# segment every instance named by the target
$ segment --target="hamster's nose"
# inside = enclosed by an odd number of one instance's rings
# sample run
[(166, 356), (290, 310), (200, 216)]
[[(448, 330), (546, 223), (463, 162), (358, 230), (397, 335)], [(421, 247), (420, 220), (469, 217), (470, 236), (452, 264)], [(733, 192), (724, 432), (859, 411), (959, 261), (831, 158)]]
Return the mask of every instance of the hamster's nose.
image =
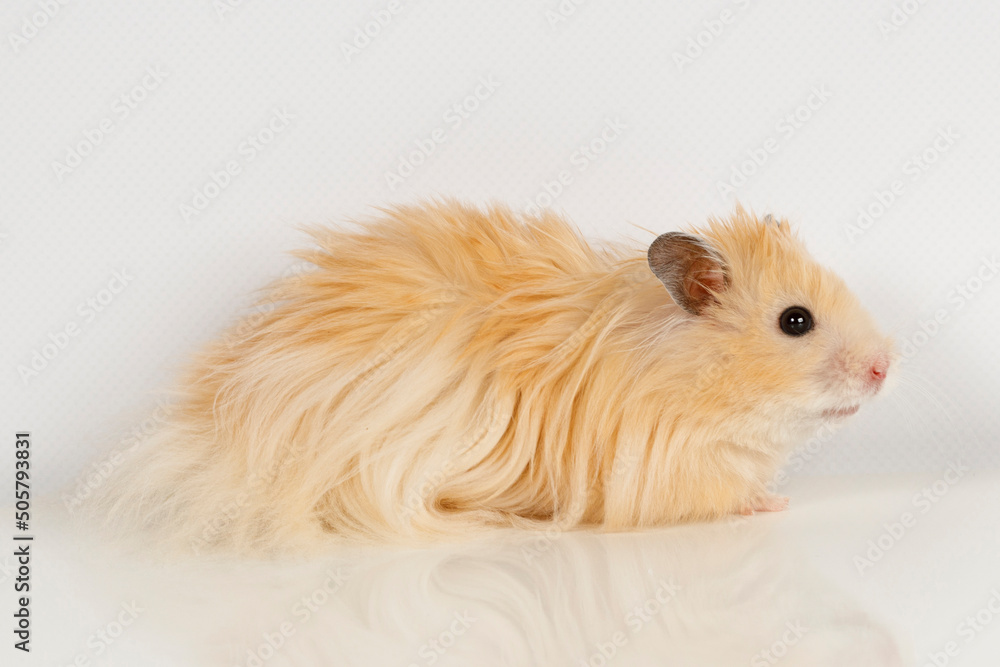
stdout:
[(876, 391), (880, 388), (886, 377), (889, 367), (889, 360), (886, 354), (879, 354), (872, 359), (869, 371), (869, 381)]

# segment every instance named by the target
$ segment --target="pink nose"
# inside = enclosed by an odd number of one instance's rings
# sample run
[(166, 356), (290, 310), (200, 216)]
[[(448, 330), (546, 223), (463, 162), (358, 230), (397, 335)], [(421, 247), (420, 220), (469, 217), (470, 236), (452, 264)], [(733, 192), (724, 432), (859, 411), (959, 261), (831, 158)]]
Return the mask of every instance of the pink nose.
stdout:
[(878, 387), (882, 384), (886, 377), (889, 367), (889, 361), (887, 356), (880, 354), (873, 359), (869, 371), (869, 379), (871, 383)]

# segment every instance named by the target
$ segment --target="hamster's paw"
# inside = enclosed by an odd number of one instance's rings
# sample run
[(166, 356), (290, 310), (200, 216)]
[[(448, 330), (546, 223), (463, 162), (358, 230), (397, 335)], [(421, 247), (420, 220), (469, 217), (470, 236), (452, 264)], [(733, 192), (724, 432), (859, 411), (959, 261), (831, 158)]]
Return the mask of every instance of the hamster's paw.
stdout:
[(786, 496), (780, 496), (772, 494), (763, 494), (752, 499), (749, 504), (742, 509), (740, 513), (744, 515), (752, 515), (756, 512), (778, 512), (786, 510), (789, 506), (790, 498)]

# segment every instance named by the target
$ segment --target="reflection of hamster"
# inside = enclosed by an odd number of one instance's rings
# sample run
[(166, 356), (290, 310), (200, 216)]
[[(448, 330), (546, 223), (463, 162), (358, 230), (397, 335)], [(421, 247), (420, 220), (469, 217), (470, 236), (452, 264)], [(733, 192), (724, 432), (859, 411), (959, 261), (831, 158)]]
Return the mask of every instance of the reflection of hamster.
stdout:
[(568, 223), (551, 213), (528, 219), (499, 206), (481, 211), (452, 201), (390, 210), (360, 231), (316, 231), (317, 248), (300, 254), (316, 268), (273, 285), (269, 300), (275, 306), (207, 349), (186, 378), (173, 421), (150, 440), (101, 505), (117, 523), (157, 528), (192, 545), (221, 543), (240, 548), (265, 548), (327, 533), (386, 540), (462, 534), (485, 525), (629, 528), (785, 508), (788, 500), (769, 495), (764, 488), (791, 447), (828, 420), (843, 419), (879, 390), (891, 364), (891, 346), (838, 277), (814, 263), (785, 221), (759, 220), (741, 209), (692, 233), (664, 233), (646, 250), (591, 247)]
[[(711, 524), (636, 534), (538, 533), (420, 550), (361, 550), (338, 592), (341, 605), (328, 605), (320, 619), (302, 630), (316, 639), (306, 645), (318, 648), (324, 664), (374, 664), (368, 653), (372, 644), (397, 653), (382, 663), (407, 664), (408, 655), (424, 657), (435, 652), (424, 643), (447, 627), (463, 632), (463, 624), (449, 625), (457, 611), (476, 620), (470, 631), (477, 639), (459, 636), (435, 665), (536, 665), (719, 666), (900, 667), (914, 664), (905, 636), (811, 566), (809, 555), (798, 552), (795, 541), (759, 522), (722, 521)], [(291, 641), (283, 651), (292, 664), (310, 664), (305, 655), (296, 663)], [(309, 591), (318, 585), (312, 577), (291, 586)], [(218, 608), (198, 611), (215, 619), (228, 617)], [(214, 587), (235, 586), (231, 581), (213, 581)]]

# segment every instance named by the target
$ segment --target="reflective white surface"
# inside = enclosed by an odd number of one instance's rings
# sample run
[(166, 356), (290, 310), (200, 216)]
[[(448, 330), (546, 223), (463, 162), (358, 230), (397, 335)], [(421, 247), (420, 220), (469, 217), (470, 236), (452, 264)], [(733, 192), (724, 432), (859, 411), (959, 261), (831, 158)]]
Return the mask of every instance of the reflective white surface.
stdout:
[(330, 557), (302, 562), (193, 561), (169, 565), (143, 564), (72, 530), (56, 512), (41, 513), (33, 560), (33, 650), (30, 656), (15, 655), (15, 664), (78, 665), (570, 665), (996, 665), (1000, 649), (1000, 583), (1000, 475), (961, 471), (956, 475), (886, 478), (806, 478), (789, 485), (792, 507), (786, 513), (630, 534), (500, 534), (490, 540), (418, 550), (380, 549), (331, 550)]

